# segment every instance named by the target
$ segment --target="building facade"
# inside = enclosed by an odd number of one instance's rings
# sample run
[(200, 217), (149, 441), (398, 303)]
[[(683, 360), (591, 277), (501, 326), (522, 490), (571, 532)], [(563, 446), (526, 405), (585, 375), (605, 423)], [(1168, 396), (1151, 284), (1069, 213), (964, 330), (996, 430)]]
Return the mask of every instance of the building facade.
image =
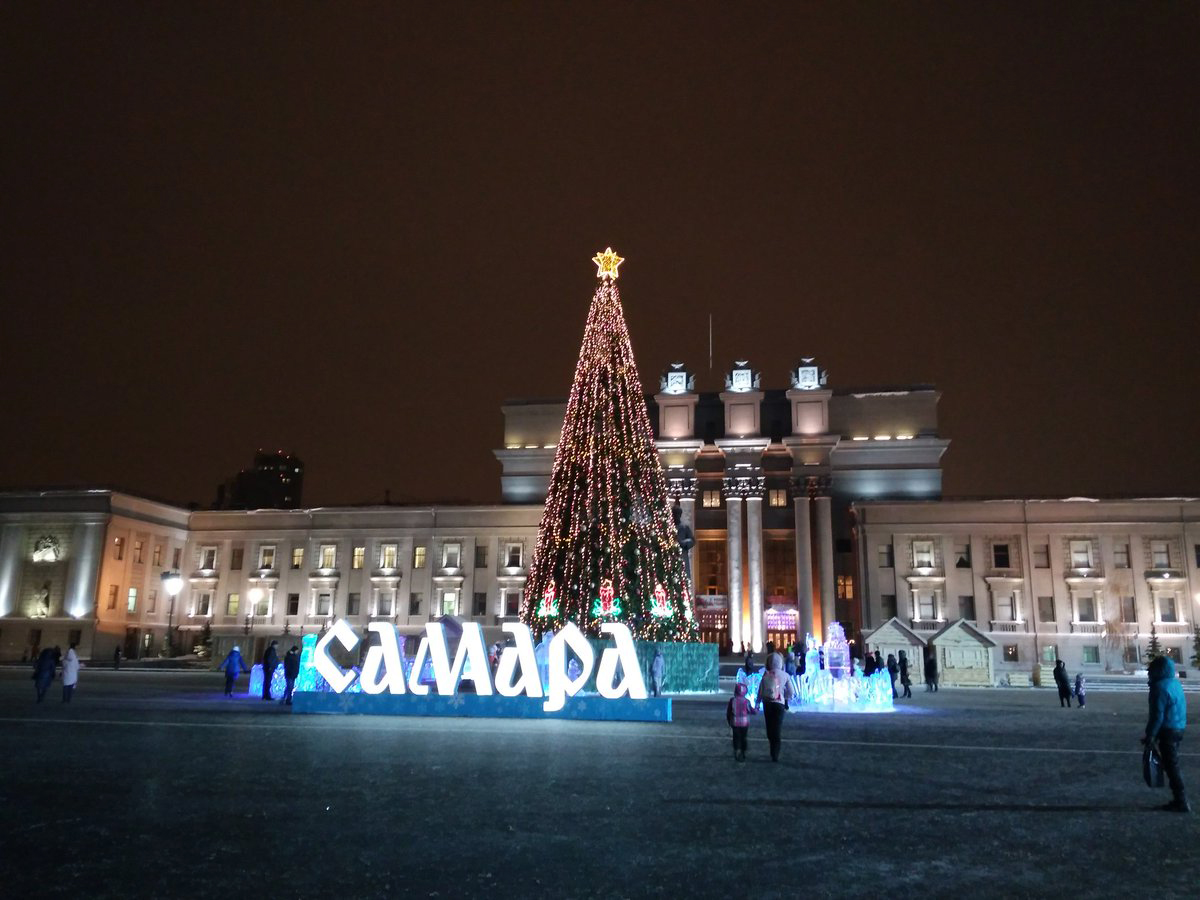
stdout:
[(894, 618), (915, 634), (930, 638), (951, 622), (964, 620), (996, 644), (997, 675), (1028, 672), (1062, 658), (1071, 670), (1101, 672), (1136, 668), (1143, 662), (1153, 629), (1163, 652), (1185, 665), (1191, 659), (1200, 589), (1200, 499), (1099, 500), (1017, 500), (854, 503), (852, 513), (860, 570), (862, 620), (868, 633)]

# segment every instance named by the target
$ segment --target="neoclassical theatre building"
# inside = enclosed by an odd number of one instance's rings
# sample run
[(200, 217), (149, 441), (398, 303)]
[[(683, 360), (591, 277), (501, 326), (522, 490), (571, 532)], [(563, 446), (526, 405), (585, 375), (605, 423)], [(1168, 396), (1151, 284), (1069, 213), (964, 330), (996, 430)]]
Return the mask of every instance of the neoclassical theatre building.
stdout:
[[(808, 359), (789, 374), (788, 387), (762, 389), (760, 375), (743, 362), (728, 371), (723, 392), (697, 393), (693, 374), (674, 364), (647, 402), (669, 487), (696, 539), (691, 558), (696, 607), (705, 637), (729, 650), (792, 640), (837, 618), (870, 646), (938, 647), (945, 663), (987, 657), (963, 682), (1023, 672), (1055, 654), (1086, 670), (1133, 664), (1144, 650), (1152, 622), (1165, 650), (1186, 660), (1199, 585), (1200, 506), (1191, 500), (958, 502), (941, 500), (941, 459), (950, 443), (937, 433), (937, 391), (927, 386), (857, 389), (830, 388), (822, 371)], [(169, 638), (182, 651), (210, 633), (218, 654), (234, 643), (257, 655), (267, 640), (320, 631), (336, 617), (390, 621), (410, 635), (441, 614), (479, 622), (497, 639), (503, 622), (517, 617), (566, 402), (514, 401), (504, 406), (504, 446), (497, 449), (503, 501), (497, 505), (332, 507), (288, 510), (190, 511), (115, 490), (17, 491), (0, 494), (0, 660), (26, 659), (39, 647), (77, 640), (85, 656), (109, 660), (118, 646), (126, 657), (161, 654)], [(169, 596), (161, 575), (175, 569), (183, 576), (178, 596)]]

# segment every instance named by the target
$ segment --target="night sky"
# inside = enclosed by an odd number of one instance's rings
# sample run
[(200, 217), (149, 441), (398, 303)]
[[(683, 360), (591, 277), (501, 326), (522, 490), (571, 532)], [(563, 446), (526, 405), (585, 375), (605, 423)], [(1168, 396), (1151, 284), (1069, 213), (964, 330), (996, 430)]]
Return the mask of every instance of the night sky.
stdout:
[[(291, 449), (306, 462), (305, 503), (441, 500), (498, 501), (503, 399), (566, 396), (595, 282), (591, 255), (611, 244), (625, 259), (619, 284), (644, 385), (652, 390), (668, 361), (685, 360), (711, 390), (734, 358), (747, 359), (777, 388), (801, 356), (817, 356), (835, 387), (934, 383), (940, 388), (946, 495), (1200, 495), (1197, 286), (1200, 281), (1200, 4), (909, 4), (289, 4), (12, 4), (0, 16), (3, 113), (2, 168), (0, 486), (112, 483), (175, 501), (211, 502), (217, 483), (248, 464), (256, 447)], [(715, 327), (715, 368), (708, 374), (708, 314)]]

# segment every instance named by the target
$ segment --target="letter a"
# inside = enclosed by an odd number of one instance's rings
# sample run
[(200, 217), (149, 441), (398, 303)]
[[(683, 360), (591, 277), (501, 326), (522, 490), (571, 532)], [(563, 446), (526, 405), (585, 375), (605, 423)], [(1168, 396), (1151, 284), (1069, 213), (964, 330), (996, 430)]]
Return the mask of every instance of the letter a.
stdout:
[[(635, 644), (628, 626), (622, 623), (606, 623), (601, 626), (602, 633), (611, 634), (616, 647), (603, 650), (597, 672), (597, 691), (606, 699), (615, 699), (627, 694), (633, 699), (641, 700), (647, 699), (648, 694), (637, 657)], [(615, 684), (616, 667), (619, 661), (622, 669), (622, 679), (619, 684)]]
[[(405, 675), (395, 626), (385, 622), (371, 622), (367, 630), (378, 634), (380, 639), (378, 646), (371, 646), (368, 650), (360, 675), (360, 683), (364, 694), (382, 694), (385, 689), (392, 694), (405, 694)], [(380, 678), (381, 665), (385, 674)]]

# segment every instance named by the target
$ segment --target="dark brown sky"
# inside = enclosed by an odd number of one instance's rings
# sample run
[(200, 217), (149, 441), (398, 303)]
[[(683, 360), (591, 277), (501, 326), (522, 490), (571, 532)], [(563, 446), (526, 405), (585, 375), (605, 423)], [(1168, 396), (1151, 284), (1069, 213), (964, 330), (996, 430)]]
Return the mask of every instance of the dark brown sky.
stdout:
[(566, 394), (595, 280), (589, 256), (611, 243), (625, 258), (620, 286), (645, 385), (673, 358), (707, 369), (707, 313), (715, 315), (717, 369), (747, 357), (778, 387), (801, 355), (817, 355), (835, 386), (933, 382), (941, 388), (946, 494), (1200, 493), (1198, 391), (1200, 5), (1003, 3), (804, 6), (752, 4), (10, 4), (0, 18), (3, 113), (2, 166), (0, 484), (112, 482), (180, 501), (211, 501), (215, 483), (248, 463), (255, 446), (291, 448), (307, 462), (306, 500), (317, 504), (382, 498), (497, 500), (502, 399)]

